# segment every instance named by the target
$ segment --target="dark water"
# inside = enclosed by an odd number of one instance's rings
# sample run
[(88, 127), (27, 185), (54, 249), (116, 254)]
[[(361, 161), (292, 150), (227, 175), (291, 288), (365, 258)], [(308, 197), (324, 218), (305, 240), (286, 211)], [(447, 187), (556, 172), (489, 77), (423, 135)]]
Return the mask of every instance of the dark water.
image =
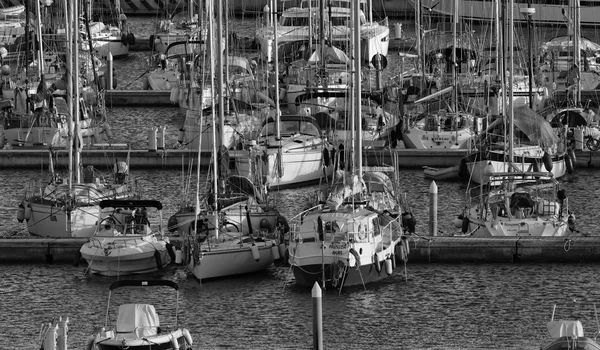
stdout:
[[(399, 272), (383, 282), (368, 286), (366, 291), (359, 288), (345, 290), (340, 294), (334, 290), (325, 290), (323, 296), (323, 333), (325, 349), (538, 349), (541, 344), (551, 341), (545, 326), (550, 319), (554, 303), (558, 304), (556, 317), (566, 318), (575, 315), (582, 321), (586, 334), (591, 337), (597, 328), (592, 304), (598, 302), (597, 266), (593, 264), (452, 264), (408, 264), (408, 282)], [(310, 290), (294, 287), (291, 272), (286, 267), (276, 267), (262, 274), (205, 283), (201, 285), (191, 278), (186, 279), (180, 269), (172, 268), (158, 277), (181, 282), (179, 317), (183, 325), (190, 330), (195, 342), (194, 348), (243, 349), (310, 349), (312, 345), (312, 300)], [(80, 350), (95, 326), (104, 324), (109, 286), (115, 279), (83, 275), (84, 269), (67, 266), (22, 266), (0, 265), (2, 279), (0, 306), (3, 313), (0, 335), (4, 342), (3, 349), (39, 349), (38, 334), (42, 323), (59, 316), (69, 316), (69, 346)], [(128, 288), (113, 292), (110, 311), (113, 322), (119, 303), (148, 302), (156, 306), (162, 325), (174, 323), (175, 295), (171, 290)]]

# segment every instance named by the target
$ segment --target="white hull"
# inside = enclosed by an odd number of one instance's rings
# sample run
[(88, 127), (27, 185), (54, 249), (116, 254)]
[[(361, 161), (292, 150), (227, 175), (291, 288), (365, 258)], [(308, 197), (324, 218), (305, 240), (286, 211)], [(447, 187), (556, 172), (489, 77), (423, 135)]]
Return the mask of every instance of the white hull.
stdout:
[(439, 132), (435, 131), (427, 131), (416, 128), (411, 128), (402, 134), (402, 139), (406, 148), (413, 149), (468, 149), (472, 148), (472, 138), (474, 134), (469, 128), (459, 130), (454, 132), (450, 131), (443, 131)]
[(95, 51), (99, 57), (106, 59), (109, 53), (111, 54), (114, 59), (127, 57), (129, 54), (129, 44), (124, 44), (120, 36), (100, 36), (92, 39), (92, 44)]
[[(80, 250), (82, 256), (88, 263), (90, 272), (107, 276), (117, 276), (129, 274), (135, 274), (146, 273), (156, 271), (166, 266), (170, 263), (170, 258), (164, 241), (148, 241), (148, 238), (122, 236), (124, 237), (102, 237), (92, 238), (89, 243), (84, 244)], [(160, 267), (155, 256), (157, 250), (160, 255)]]
[[(332, 164), (324, 168), (323, 159), (323, 153), (320, 147), (315, 149), (304, 148), (286, 153), (281, 153), (281, 165), (279, 165), (278, 154), (277, 149), (271, 149), (267, 150), (266, 163), (256, 164), (263, 167), (262, 173), (266, 178), (266, 185), (271, 188), (298, 185), (317, 181), (325, 176), (330, 177), (333, 173), (333, 168)], [(255, 176), (252, 162), (257, 160), (255, 157), (250, 157), (246, 151), (238, 151), (241, 153), (236, 153), (235, 160), (236, 168), (239, 175), (245, 176), (251, 178)]]
[(266, 270), (273, 262), (274, 258), (271, 247), (275, 246), (272, 241), (253, 243), (258, 247), (259, 257), (258, 261), (255, 260), (249, 244), (245, 243), (240, 247), (238, 243), (228, 242), (211, 244), (209, 249), (203, 246), (199, 259), (194, 258), (191, 268), (193, 274), (198, 280), (232, 276), (240, 274), (244, 274), (253, 273)]
[(476, 219), (477, 213), (476, 207), (469, 210), (469, 220), (468, 231), (474, 237), (491, 237), (489, 236), (500, 237), (558, 237), (563, 236), (567, 233), (568, 225), (567, 223), (568, 215), (563, 215), (563, 220), (558, 222), (554, 221), (550, 221), (544, 217), (515, 218), (511, 219), (506, 218), (493, 220), (486, 220)]
[[(64, 148), (68, 147), (67, 129), (66, 125), (63, 127), (53, 127), (11, 128), (3, 130), (6, 138), (6, 143), (12, 147), (22, 147), (49, 146), (59, 148)], [(82, 129), (81, 134), (83, 145), (91, 145), (95, 143), (101, 143), (105, 142), (104, 131), (103, 127), (94, 127), (86, 129)]]

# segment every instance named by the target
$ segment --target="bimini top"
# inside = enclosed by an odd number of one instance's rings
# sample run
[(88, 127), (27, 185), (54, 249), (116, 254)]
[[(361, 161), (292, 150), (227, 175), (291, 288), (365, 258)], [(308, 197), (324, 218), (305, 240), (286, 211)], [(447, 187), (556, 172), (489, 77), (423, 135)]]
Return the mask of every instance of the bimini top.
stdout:
[(116, 208), (134, 208), (149, 207), (153, 207), (159, 210), (162, 210), (162, 203), (157, 200), (105, 200), (100, 202), (100, 208), (105, 208), (109, 207)]
[(170, 287), (176, 290), (179, 290), (179, 285), (173, 281), (165, 280), (121, 280), (115, 282), (111, 284), (110, 289), (111, 291), (117, 288), (128, 286), (165, 286)]

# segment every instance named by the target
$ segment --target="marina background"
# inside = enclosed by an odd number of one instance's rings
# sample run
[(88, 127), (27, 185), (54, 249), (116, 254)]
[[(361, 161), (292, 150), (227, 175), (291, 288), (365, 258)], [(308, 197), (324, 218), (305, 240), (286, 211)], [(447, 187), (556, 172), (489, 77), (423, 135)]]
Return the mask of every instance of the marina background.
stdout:
[[(598, 301), (596, 264), (416, 264), (407, 264), (408, 282), (399, 268), (391, 278), (363, 289), (326, 290), (323, 296), (324, 347), (330, 349), (539, 349), (540, 344), (550, 341), (545, 325), (550, 319), (553, 303), (559, 304), (556, 317), (579, 315), (588, 336), (594, 335), (596, 322), (592, 304)], [(140, 278), (166, 278), (182, 283), (180, 313), (183, 324), (190, 330), (195, 342), (194, 348), (261, 349), (307, 349), (312, 347), (312, 323), (310, 290), (296, 287), (288, 267), (273, 267), (266, 273), (200, 284), (191, 278), (187, 278), (181, 267), (170, 267), (166, 271)], [(85, 266), (45, 265), (1, 265), (0, 308), (3, 312), (0, 335), (7, 349), (39, 349), (37, 337), (41, 324), (59, 316), (69, 316), (69, 348), (82, 348), (95, 325), (103, 325), (109, 286), (116, 279), (85, 274)], [(145, 109), (107, 106), (116, 142), (129, 142), (132, 148), (146, 148), (148, 127), (163, 125), (167, 127), (166, 146), (175, 148), (177, 131), (183, 122), (183, 116), (178, 107)], [(566, 189), (571, 210), (575, 213), (580, 234), (597, 236), (597, 208), (600, 203), (600, 173), (594, 168), (581, 168), (559, 180), (562, 188)], [(16, 208), (22, 197), (26, 183), (39, 180), (48, 170), (42, 168), (35, 170), (0, 170), (0, 191), (4, 200), (0, 212), (0, 234), (7, 237), (24, 235), (25, 225), (16, 221)], [(131, 170), (132, 180), (137, 180), (144, 194), (164, 202), (166, 219), (176, 210), (185, 171), (171, 169)], [(417, 234), (427, 235), (430, 180), (424, 178), (421, 169), (404, 169), (398, 173), (417, 221)], [(441, 235), (460, 234), (451, 221), (461, 212), (467, 184), (459, 180), (438, 182), (439, 200), (438, 226)], [(134, 80), (147, 69), (148, 52), (131, 52), (129, 58), (114, 62), (119, 88), (141, 89), (141, 80)], [(272, 201), (288, 219), (300, 211), (317, 186), (271, 192)], [(156, 305), (162, 321), (175, 310), (172, 293), (132, 291), (134, 296), (130, 301), (114, 296), (112, 314), (116, 315), (117, 304), (144, 298)], [(255, 18), (236, 18), (234, 28), (249, 34), (255, 23)], [(385, 78), (398, 74), (398, 56), (392, 52)], [(150, 18), (129, 16), (129, 21), (142, 28), (150, 26)], [(107, 150), (107, 169), (99, 169), (109, 175), (114, 161)], [(409, 37), (412, 24), (406, 20), (403, 27)], [(545, 28), (545, 36), (552, 37), (555, 29)], [(594, 32), (586, 33), (595, 42)]]

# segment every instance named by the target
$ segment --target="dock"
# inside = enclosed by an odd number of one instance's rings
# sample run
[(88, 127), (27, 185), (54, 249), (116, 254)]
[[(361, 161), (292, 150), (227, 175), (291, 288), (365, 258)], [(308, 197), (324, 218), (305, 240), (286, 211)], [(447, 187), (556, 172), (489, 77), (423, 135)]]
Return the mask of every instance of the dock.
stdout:
[[(600, 261), (600, 236), (593, 236), (589, 237), (577, 235), (575, 236), (553, 237), (497, 237), (483, 238), (438, 236), (414, 237), (409, 238), (409, 263), (466, 263), (470, 262), (485, 263), (519, 263), (534, 262), (563, 263), (596, 262)], [(14, 263), (29, 264), (35, 263), (80, 265), (86, 263), (78, 253), (83, 244), (87, 242), (88, 238), (2, 238), (0, 242), (0, 263)], [(180, 237), (169, 237), (175, 247), (180, 247)]]
[[(85, 147), (80, 154), (85, 166), (91, 165), (98, 168), (107, 167), (107, 160), (111, 165), (114, 160), (126, 160), (129, 156), (129, 165), (131, 169), (153, 168), (158, 169), (181, 168), (182, 164), (197, 163), (197, 152), (186, 149), (128, 150), (125, 144), (114, 146), (110, 144), (101, 147), (97, 146)], [(366, 165), (375, 166), (393, 164), (392, 158), (395, 154), (398, 158), (399, 168), (419, 168), (425, 166), (449, 167), (460, 163), (461, 159), (467, 154), (467, 150), (442, 150), (386, 149), (384, 150), (366, 150), (364, 153)], [(41, 146), (37, 149), (22, 149), (0, 150), (0, 169), (32, 168), (37, 170), (41, 167), (47, 168), (49, 164), (49, 152), (47, 147)], [(69, 160), (67, 149), (54, 149), (56, 156), (54, 166), (67, 167)], [(211, 152), (201, 152), (201, 167), (208, 167), (211, 156)]]
[(105, 95), (106, 107), (121, 106), (125, 106), (130, 107), (137, 106), (152, 107), (163, 106), (178, 107), (178, 104), (170, 102), (171, 91), (140, 90), (106, 90)]
[[(197, 152), (183, 148), (171, 149), (143, 150), (145, 149), (128, 150), (126, 144), (98, 144), (100, 145), (85, 147), (81, 152), (81, 156), (85, 161), (84, 165), (102, 168), (116, 160), (126, 160), (129, 156), (129, 167), (135, 169), (158, 169), (181, 168), (182, 164), (197, 163)], [(456, 166), (467, 153), (467, 150), (424, 150), (397, 148), (395, 149), (368, 149), (363, 152), (365, 165), (374, 166), (388, 165), (393, 164), (393, 158), (397, 156), (399, 169), (422, 168), (426, 166), (442, 168)], [(34, 149), (0, 149), (0, 169), (38, 169), (42, 167), (47, 168), (49, 164), (49, 154), (48, 147), (40, 146)], [(600, 166), (600, 152), (594, 152), (586, 150), (575, 150), (576, 160), (576, 167), (595, 167)], [(54, 149), (56, 160), (53, 165), (66, 167), (69, 161), (67, 149)], [(211, 152), (202, 152), (200, 167), (208, 167), (211, 156)]]

